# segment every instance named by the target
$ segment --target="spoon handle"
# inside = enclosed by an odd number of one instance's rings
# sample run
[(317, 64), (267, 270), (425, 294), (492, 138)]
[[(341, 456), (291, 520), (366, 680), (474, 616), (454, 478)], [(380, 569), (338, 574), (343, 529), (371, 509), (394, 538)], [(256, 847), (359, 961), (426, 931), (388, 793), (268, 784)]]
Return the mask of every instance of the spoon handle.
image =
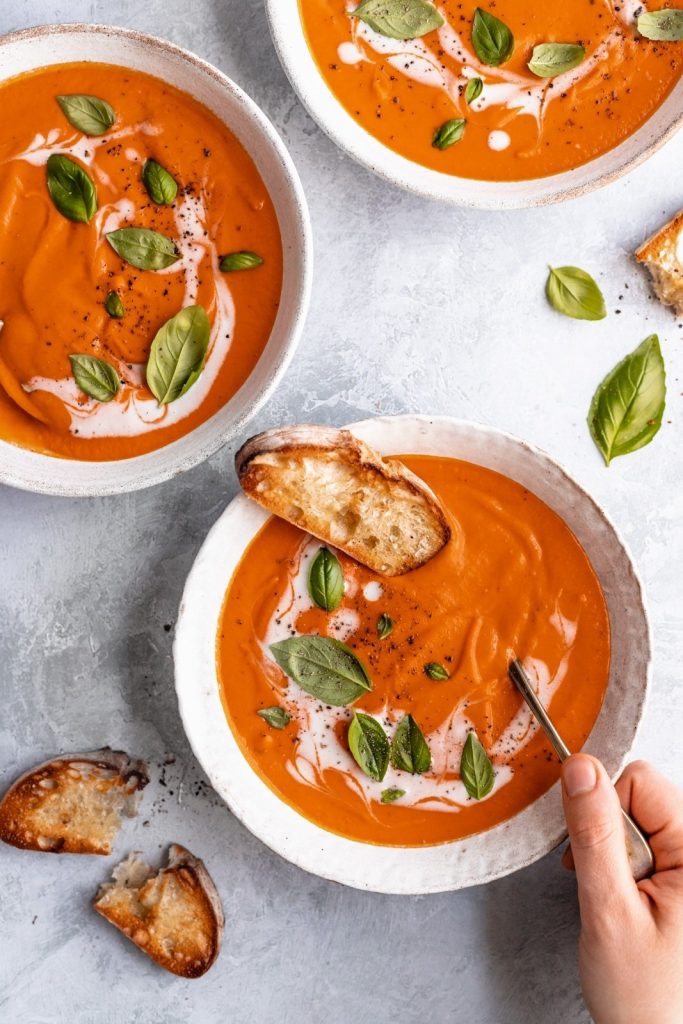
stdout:
[[(509, 666), (509, 674), (512, 681), (519, 691), (555, 749), (561, 762), (567, 759), (571, 753), (535, 692), (532, 688), (527, 674), (519, 660), (513, 660)], [(624, 823), (627, 854), (634, 880), (638, 881), (650, 876), (654, 870), (654, 856), (647, 838), (627, 812), (622, 809)]]

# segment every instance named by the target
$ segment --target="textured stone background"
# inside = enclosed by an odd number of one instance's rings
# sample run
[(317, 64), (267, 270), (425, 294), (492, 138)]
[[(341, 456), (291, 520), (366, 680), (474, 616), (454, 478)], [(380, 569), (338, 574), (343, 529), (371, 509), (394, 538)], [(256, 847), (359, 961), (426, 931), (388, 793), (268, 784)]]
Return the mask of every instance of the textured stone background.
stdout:
[[(170, 839), (185, 842), (207, 861), (223, 897), (228, 924), (223, 955), (206, 979), (185, 983), (160, 972), (89, 908), (89, 900), (111, 865), (106, 859), (65, 859), (0, 850), (0, 1020), (20, 1024), (291, 1024), (343, 1024), (358, 1020), (484, 1024), (585, 1024), (574, 962), (578, 925), (572, 878), (561, 870), (556, 854), (513, 877), (460, 894), (414, 898), (370, 896), (310, 877), (272, 854), (235, 821), (207, 785), (183, 735), (174, 697), (171, 656), (172, 628), (184, 578), (207, 531), (235, 490), (228, 449), (180, 479), (131, 496), (96, 500), (63, 500), (0, 490), (0, 787), (43, 756), (110, 743), (151, 758), (154, 776), (139, 820), (126, 827), (116, 854), (137, 846), (153, 857)], [(497, 425), (537, 443), (563, 462), (608, 510), (628, 539), (645, 582), (654, 631), (655, 687), (636, 750), (683, 782), (680, 736), (683, 722), (681, 566), (683, 509), (681, 423), (682, 325), (655, 304), (628, 253), (647, 233), (682, 205), (683, 134), (633, 175), (589, 197), (550, 209), (498, 214), (442, 208), (389, 187), (340, 154), (308, 118), (290, 88), (272, 49), (261, 0), (26, 0), (21, 4), (0, 3), (0, 32), (48, 21), (108, 22), (150, 31), (193, 50), (232, 76), (268, 113), (294, 156), (311, 206), (316, 250), (314, 296), (304, 340), (282, 387), (253, 425), (255, 430), (301, 418), (335, 424), (378, 412), (443, 412)], [(666, 423), (652, 446), (604, 469), (586, 431), (585, 416), (594, 387), (619, 358), (655, 329), (660, 333), (668, 367), (669, 395)], [(595, 273), (606, 295), (611, 316), (599, 324), (580, 324), (554, 315), (543, 301), (546, 263), (576, 263)]]

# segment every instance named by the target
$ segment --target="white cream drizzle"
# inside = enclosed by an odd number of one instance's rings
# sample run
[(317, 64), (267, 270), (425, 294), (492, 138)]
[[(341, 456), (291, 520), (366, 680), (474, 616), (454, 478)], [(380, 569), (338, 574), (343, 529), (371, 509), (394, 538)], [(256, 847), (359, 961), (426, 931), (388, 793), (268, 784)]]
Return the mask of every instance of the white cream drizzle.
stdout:
[(510, 135), (506, 132), (500, 129), (489, 132), (488, 141), (488, 147), (494, 151), (502, 151), (508, 148), (511, 143)]

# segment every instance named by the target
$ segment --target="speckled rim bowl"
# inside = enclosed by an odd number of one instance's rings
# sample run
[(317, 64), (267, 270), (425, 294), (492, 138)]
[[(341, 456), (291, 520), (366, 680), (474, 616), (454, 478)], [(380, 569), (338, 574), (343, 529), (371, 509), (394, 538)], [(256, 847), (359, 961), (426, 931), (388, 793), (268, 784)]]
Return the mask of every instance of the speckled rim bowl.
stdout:
[(202, 461), (243, 430), (246, 423), (268, 399), (285, 372), (301, 335), (310, 295), (312, 272), (312, 243), (308, 209), (296, 169), (274, 127), (253, 101), (229, 78), (193, 54), (150, 35), (115, 27), (78, 24), (39, 27), (16, 32), (0, 39), (0, 81), (46, 65), (76, 61), (101, 61), (148, 72), (195, 96), (229, 126), (253, 158), (274, 203), (280, 227), (284, 259), (283, 286), (278, 314), (268, 343), (251, 375), (229, 402), (211, 418), (190, 433), (163, 448), (141, 456), (109, 462), (87, 462), (51, 457), (0, 441), (0, 482), (32, 491), (69, 496), (104, 495), (131, 491), (165, 481)]
[[(177, 624), (174, 650), (176, 686), (181, 715), (189, 741), (212, 784), (237, 817), (269, 847), (307, 871), (361, 889), (398, 894), (420, 894), (457, 889), (486, 882), (527, 866), (552, 850), (566, 835), (558, 784), (514, 818), (472, 838), (424, 848), (399, 848), (370, 845), (337, 836), (316, 826), (277, 797), (244, 758), (228, 724), (220, 699), (216, 667), (217, 625), (226, 590), (247, 545), (267, 519), (267, 513), (241, 494), (232, 501), (206, 538), (186, 582)], [(650, 648), (648, 623), (640, 583), (627, 549), (604, 512), (554, 460), (536, 448), (498, 430), (449, 418), (403, 416), (372, 419), (351, 425), (352, 432), (385, 454), (418, 453), (458, 457), (503, 473), (527, 487), (559, 513), (583, 545), (601, 581), (608, 605), (612, 632), (612, 663), (606, 699), (586, 749), (602, 759), (612, 777), (621, 770), (635, 737), (649, 684)]]
[(634, 168), (670, 138), (683, 122), (683, 79), (649, 120), (629, 138), (608, 153), (570, 172), (519, 182), (481, 182), (445, 174), (419, 165), (391, 150), (361, 127), (333, 95), (322, 76), (308, 46), (300, 17), (298, 0), (265, 0), (273, 41), (286, 74), (306, 109), (318, 124), (339, 147), (366, 167), (394, 184), (429, 198), (463, 206), (500, 210), (544, 205), (576, 197), (606, 184)]

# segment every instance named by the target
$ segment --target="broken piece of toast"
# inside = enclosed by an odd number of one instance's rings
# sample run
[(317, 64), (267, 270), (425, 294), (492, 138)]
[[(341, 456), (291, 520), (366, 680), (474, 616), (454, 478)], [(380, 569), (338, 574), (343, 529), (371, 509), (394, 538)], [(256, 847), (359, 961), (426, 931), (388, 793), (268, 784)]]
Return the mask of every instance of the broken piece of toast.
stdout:
[(655, 291), (661, 302), (672, 307), (677, 316), (683, 316), (683, 210), (646, 241), (635, 253), (636, 259), (647, 266), (652, 278)]
[(441, 506), (430, 488), (400, 462), (386, 460), (347, 430), (311, 425), (302, 425), (271, 430), (253, 437), (242, 446), (235, 458), (236, 471), (245, 494), (273, 513), (348, 554), (377, 573), (390, 577), (403, 574), (421, 566), (441, 550), (450, 538), (450, 529)]

